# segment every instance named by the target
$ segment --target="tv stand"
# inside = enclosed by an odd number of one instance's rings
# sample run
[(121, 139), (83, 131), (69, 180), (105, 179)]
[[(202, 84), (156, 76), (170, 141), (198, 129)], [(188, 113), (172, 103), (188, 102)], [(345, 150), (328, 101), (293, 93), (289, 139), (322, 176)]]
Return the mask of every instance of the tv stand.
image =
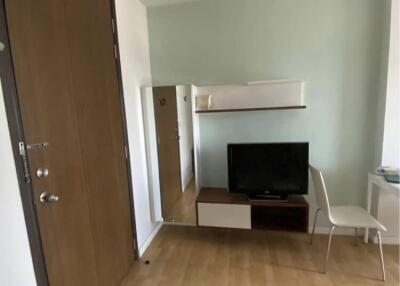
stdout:
[(263, 195), (248, 195), (248, 200), (251, 201), (258, 202), (256, 201), (274, 202), (288, 202), (288, 195), (267, 195), (261, 194)]
[(293, 196), (289, 195), (285, 201), (257, 200), (249, 200), (246, 194), (230, 193), (225, 189), (217, 188), (203, 188), (198, 195), (196, 200), (197, 222), (198, 226), (236, 228), (249, 229), (260, 229), (301, 232), (308, 232), (308, 223), (309, 207), (307, 202), (303, 196)]

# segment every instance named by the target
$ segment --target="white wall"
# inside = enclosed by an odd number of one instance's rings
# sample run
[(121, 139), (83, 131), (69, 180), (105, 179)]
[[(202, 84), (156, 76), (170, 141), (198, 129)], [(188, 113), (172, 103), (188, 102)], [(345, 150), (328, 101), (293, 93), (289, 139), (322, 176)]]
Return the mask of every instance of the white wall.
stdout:
[(179, 137), (180, 135), (179, 146), (180, 156), (181, 178), (182, 191), (184, 191), (192, 178), (193, 178), (193, 161), (192, 157), (193, 139), (193, 131), (191, 97), (191, 90), (190, 86), (185, 86), (181, 85), (176, 87), (177, 105), (178, 123)]
[(387, 80), (386, 103), (385, 113), (384, 134), (382, 160), (382, 165), (388, 165), (398, 167), (400, 167), (400, 129), (399, 125), (400, 121), (400, 80), (400, 55), (399, 57), (400, 49), (400, 0), (392, 0), (391, 15), (389, 56)]
[(150, 195), (150, 205), (151, 209), (152, 219), (156, 221), (162, 221), (161, 204), (161, 197), (160, 184), (159, 171), (156, 127), (154, 109), (154, 103), (153, 92), (152, 87), (146, 87), (142, 89), (142, 99), (143, 115), (145, 135), (146, 147), (147, 164), (149, 189)]
[(118, 0), (116, 4), (117, 24), (120, 49), (120, 54), (127, 121), (129, 145), (130, 146), (134, 200), (137, 236), (140, 255), (143, 251), (159, 224), (152, 217), (150, 203), (150, 196), (148, 184), (145, 145), (140, 90), (141, 85), (151, 85), (151, 78), (148, 34), (146, 9), (142, 3), (138, 0)]
[[(194, 149), (195, 172), (195, 180), (196, 192), (199, 192), (202, 186), (203, 186), (202, 181), (202, 167), (201, 156), (200, 149), (201, 151), (200, 133), (200, 129), (199, 114), (192, 112), (193, 135)], [(191, 97), (192, 111), (196, 110), (196, 106), (195, 95), (198, 94), (198, 90), (196, 86), (192, 85), (191, 86)]]
[(1, 195), (0, 204), (0, 227), (1, 231), (0, 236), (0, 285), (15, 286), (35, 286), (36, 282), (24, 217), (22, 205), (16, 172), (7, 122), (2, 91), (0, 88), (0, 184)]

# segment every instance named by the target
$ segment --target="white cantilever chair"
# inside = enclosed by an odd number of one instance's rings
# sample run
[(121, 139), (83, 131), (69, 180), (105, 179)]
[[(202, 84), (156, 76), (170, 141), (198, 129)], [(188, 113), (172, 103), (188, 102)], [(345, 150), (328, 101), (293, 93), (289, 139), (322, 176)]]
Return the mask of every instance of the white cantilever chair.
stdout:
[(357, 228), (370, 228), (375, 229), (378, 237), (380, 253), (382, 280), (385, 281), (385, 270), (383, 256), (381, 236), (380, 231), (386, 231), (385, 227), (368, 213), (365, 209), (357, 206), (342, 206), (330, 207), (322, 172), (310, 165), (310, 169), (315, 192), (316, 200), (318, 208), (315, 213), (312, 233), (311, 234), (311, 245), (313, 238), (318, 213), (321, 211), (327, 216), (332, 226), (330, 230), (324, 268), (324, 273), (326, 273), (331, 243), (332, 235), (335, 228), (338, 227), (354, 228), (357, 242)]

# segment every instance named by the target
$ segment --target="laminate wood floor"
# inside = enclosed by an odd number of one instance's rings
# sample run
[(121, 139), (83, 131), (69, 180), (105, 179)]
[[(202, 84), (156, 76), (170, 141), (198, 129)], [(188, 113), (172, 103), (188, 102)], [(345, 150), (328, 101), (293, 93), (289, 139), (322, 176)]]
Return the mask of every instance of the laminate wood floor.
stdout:
[(196, 213), (195, 204), (196, 196), (195, 181), (193, 177), (192, 179), (178, 200), (173, 204), (171, 208), (168, 212), (170, 217), (171, 217), (173, 222), (185, 223), (195, 225), (196, 223)]
[[(319, 272), (322, 268), (327, 242), (327, 235), (316, 235), (313, 246), (309, 244), (309, 235), (291, 233), (193, 227), (168, 225), (163, 227), (141, 259), (134, 266), (121, 286), (156, 286), (160, 285), (187, 286), (254, 286), (261, 285), (265, 286), (326, 285), (336, 285), (340, 286), (355, 285), (365, 286), (372, 285), (399, 285), (399, 246), (384, 246), (387, 279), (385, 283), (379, 280), (381, 276), (378, 246), (373, 244), (364, 244), (360, 238), (358, 246), (354, 246), (354, 237), (348, 236), (333, 236), (331, 254), (327, 275)], [(150, 263), (146, 264), (147, 259)]]

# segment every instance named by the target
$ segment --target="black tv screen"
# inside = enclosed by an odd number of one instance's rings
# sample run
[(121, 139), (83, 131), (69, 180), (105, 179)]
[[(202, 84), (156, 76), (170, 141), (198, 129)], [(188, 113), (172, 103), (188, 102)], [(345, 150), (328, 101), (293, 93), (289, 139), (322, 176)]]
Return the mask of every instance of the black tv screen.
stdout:
[(307, 194), (308, 190), (309, 143), (302, 143), (265, 143), (243, 144), (228, 144), (228, 170), (229, 192), (242, 193), (246, 193), (249, 195), (275, 195), (282, 196), (298, 194)]

